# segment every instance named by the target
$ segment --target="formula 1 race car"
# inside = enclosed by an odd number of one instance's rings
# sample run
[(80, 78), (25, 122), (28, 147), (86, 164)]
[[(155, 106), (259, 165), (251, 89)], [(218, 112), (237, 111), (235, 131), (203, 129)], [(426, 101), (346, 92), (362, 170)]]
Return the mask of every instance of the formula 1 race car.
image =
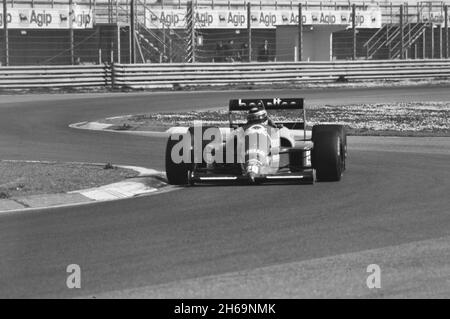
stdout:
[[(311, 131), (307, 129), (304, 102), (302, 98), (276, 98), (272, 99), (249, 99), (229, 100), (229, 125), (225, 127), (195, 124), (190, 127), (171, 127), (166, 149), (166, 173), (169, 183), (175, 185), (193, 185), (197, 183), (239, 182), (254, 184), (269, 182), (291, 182), (312, 183), (316, 181), (339, 181), (346, 167), (347, 148), (345, 128), (341, 125), (326, 124), (313, 126)], [(267, 110), (300, 110), (301, 114), (295, 121), (286, 121), (277, 122), (268, 117)], [(247, 111), (247, 123), (234, 121), (234, 113)]]

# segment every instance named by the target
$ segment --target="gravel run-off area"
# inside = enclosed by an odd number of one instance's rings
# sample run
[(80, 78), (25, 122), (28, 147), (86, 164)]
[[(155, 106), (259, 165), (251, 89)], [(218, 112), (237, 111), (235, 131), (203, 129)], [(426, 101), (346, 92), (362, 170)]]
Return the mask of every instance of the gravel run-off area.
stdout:
[[(333, 105), (316, 106), (306, 110), (307, 120), (309, 126), (320, 123), (336, 123), (345, 125), (349, 135), (375, 135), (398, 136), (450, 136), (450, 102), (424, 102), (420, 102), (367, 104)], [(228, 110), (224, 108), (219, 110), (176, 113), (161, 113), (141, 114), (110, 118), (102, 120), (99, 122), (112, 124), (111, 129), (120, 130), (151, 131), (164, 131), (173, 126), (188, 126), (193, 125), (195, 121), (201, 121), (203, 125), (228, 125)], [(287, 121), (299, 119), (300, 111), (271, 111), (271, 117), (277, 121)], [(245, 120), (245, 112), (235, 115), (236, 120)]]

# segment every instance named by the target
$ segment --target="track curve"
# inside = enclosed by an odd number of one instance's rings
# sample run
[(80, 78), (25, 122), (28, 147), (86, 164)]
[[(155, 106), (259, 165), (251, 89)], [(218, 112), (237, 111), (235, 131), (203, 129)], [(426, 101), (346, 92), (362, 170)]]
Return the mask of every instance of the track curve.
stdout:
[[(177, 192), (76, 208), (65, 208), (0, 216), (0, 297), (71, 297), (164, 283), (172, 281), (353, 252), (450, 235), (450, 199), (445, 195), (450, 187), (450, 139), (367, 138), (349, 137), (349, 169), (341, 183), (320, 183), (312, 187), (286, 185), (251, 187), (195, 187)], [(19, 97), (0, 97), (0, 147), (2, 159), (20, 159), (105, 162), (144, 166), (162, 169), (165, 143), (164, 139), (68, 129), (70, 123), (97, 119), (103, 117), (151, 111), (184, 110), (225, 105), (230, 97), (302, 95), (311, 104), (320, 104), (420, 100), (450, 100), (450, 91), (445, 87), (306, 90), (266, 92), (236, 92), (148, 93), (47, 98), (26, 101)], [(73, 291), (66, 288), (66, 266), (73, 263), (80, 264), (82, 271), (82, 289)]]

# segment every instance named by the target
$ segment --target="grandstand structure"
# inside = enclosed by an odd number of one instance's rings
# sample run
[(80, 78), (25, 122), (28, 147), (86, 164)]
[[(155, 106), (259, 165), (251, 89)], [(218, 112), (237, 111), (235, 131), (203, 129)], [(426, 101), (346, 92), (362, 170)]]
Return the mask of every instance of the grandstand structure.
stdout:
[(449, 27), (448, 4), (444, 2), (428, 1), (334, 1), (262, 0), (256, 1), (232, 0), (4, 0), (0, 10), (0, 60), (3, 65), (88, 64), (115, 63), (228, 62), (267, 61), (301, 61), (355, 59), (390, 59), (449, 58)]

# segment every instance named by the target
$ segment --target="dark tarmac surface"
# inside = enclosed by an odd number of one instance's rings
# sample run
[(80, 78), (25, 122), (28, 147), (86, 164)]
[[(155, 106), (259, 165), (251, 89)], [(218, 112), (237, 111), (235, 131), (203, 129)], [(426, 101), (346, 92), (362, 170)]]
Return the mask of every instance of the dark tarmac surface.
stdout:
[[(239, 271), (250, 271), (262, 267), (292, 263), (439, 238), (450, 235), (450, 139), (349, 137), (348, 170), (340, 183), (319, 183), (315, 185), (232, 186), (197, 187), (151, 196), (84, 206), (0, 215), (0, 297), (68, 297), (85, 296)], [(331, 89), (266, 92), (224, 92), (109, 94), (52, 97), (40, 96), (33, 100), (18, 96), (0, 96), (0, 158), (5, 159), (76, 161), (136, 165), (159, 169), (164, 169), (164, 139), (70, 129), (68, 124), (111, 116), (153, 111), (186, 110), (226, 105), (230, 97), (303, 96), (310, 105), (319, 104), (423, 100), (446, 101), (450, 100), (450, 89), (443, 87), (384, 89)], [(66, 266), (79, 263), (82, 273), (82, 289), (69, 290), (66, 286)], [(389, 253), (382, 258), (389, 260)]]

